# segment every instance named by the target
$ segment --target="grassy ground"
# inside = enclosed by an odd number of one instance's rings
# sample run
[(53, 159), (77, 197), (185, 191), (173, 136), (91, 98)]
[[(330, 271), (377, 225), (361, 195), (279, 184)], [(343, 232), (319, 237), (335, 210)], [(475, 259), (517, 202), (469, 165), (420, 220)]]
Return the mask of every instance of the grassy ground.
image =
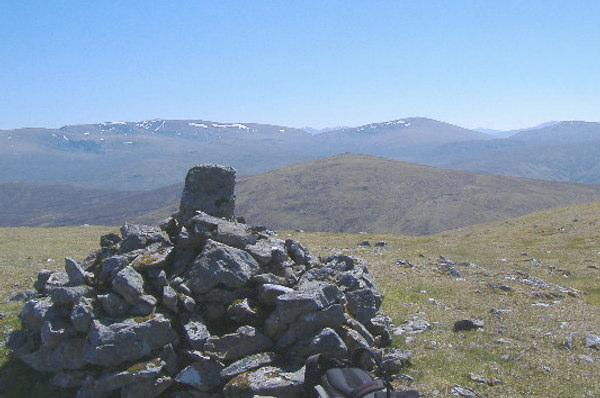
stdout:
[[(458, 386), (468, 387), (481, 396), (494, 397), (530, 396), (535, 397), (600, 397), (598, 382), (600, 351), (583, 347), (585, 333), (600, 334), (600, 204), (590, 204), (550, 210), (503, 222), (478, 225), (428, 237), (382, 235), (281, 232), (280, 239), (290, 237), (300, 241), (316, 255), (324, 256), (341, 253), (364, 257), (385, 295), (384, 309), (398, 325), (407, 320), (426, 320), (434, 326), (432, 330), (420, 334), (396, 336), (394, 344), (401, 348), (413, 350), (412, 366), (404, 372), (415, 380), (396, 379), (397, 386), (415, 388), (427, 396), (452, 396), (452, 390)], [(76, 227), (53, 229), (0, 229), (0, 302), (7, 300), (13, 292), (29, 288), (37, 271), (42, 268), (62, 268), (65, 255), (79, 260), (98, 247), (99, 236), (117, 228)], [(27, 372), (14, 361), (9, 361), (7, 351), (0, 346), (0, 397), (59, 396), (45, 390), (45, 382)], [(1, 331), (18, 327), (18, 304), (0, 304)], [(454, 321), (474, 317), (485, 322), (483, 330), (467, 332), (452, 332)], [(384, 247), (363, 247), (358, 244), (364, 240), (388, 242)], [(471, 374), (486, 377), (490, 384), (473, 381)], [(17, 391), (17, 385), (38, 386), (28, 389), (28, 394)], [(22, 380), (5, 390), (7, 380), (16, 380), (17, 376)], [(573, 349), (565, 348), (563, 342), (572, 336)], [(511, 291), (491, 287), (503, 285)]]
[[(533, 396), (538, 397), (600, 397), (599, 378), (600, 351), (584, 347), (585, 333), (600, 334), (600, 243), (598, 225), (600, 210), (598, 203), (551, 210), (503, 222), (478, 225), (428, 237), (299, 233), (286, 234), (302, 242), (318, 255), (341, 253), (359, 256), (367, 260), (385, 295), (384, 309), (398, 325), (406, 320), (424, 319), (434, 325), (431, 331), (414, 335), (396, 337), (395, 344), (402, 348), (414, 350), (413, 366), (405, 372), (415, 379), (411, 384), (398, 380), (400, 386), (416, 388), (429, 396), (451, 396), (452, 388), (458, 385), (470, 388), (482, 396), (493, 397)], [(485, 322), (484, 330), (468, 332), (452, 332), (454, 322), (466, 318), (477, 318)], [(365, 239), (372, 244), (381, 240), (389, 244), (382, 248), (358, 246)], [(457, 263), (451, 267), (461, 275), (452, 276), (440, 255)], [(490, 379), (490, 385), (472, 380), (470, 373)], [(570, 350), (563, 345), (571, 335), (574, 349)], [(490, 283), (510, 287), (510, 291), (490, 287)], [(398, 260), (408, 261), (414, 265), (398, 264)]]

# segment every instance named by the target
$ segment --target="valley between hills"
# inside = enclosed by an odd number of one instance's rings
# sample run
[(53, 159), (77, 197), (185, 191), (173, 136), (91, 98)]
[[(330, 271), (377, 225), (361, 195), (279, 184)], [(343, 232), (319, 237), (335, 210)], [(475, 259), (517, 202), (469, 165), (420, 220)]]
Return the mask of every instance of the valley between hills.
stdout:
[[(356, 233), (361, 232), (412, 235), (426, 235), (478, 223), (506, 219), (557, 206), (600, 200), (600, 185), (538, 180), (449, 170), (367, 155), (345, 153), (331, 157), (296, 163), (278, 169), (237, 178), (236, 199), (237, 214), (245, 217), (249, 224), (269, 226), (274, 229)], [(122, 225), (125, 221), (155, 225), (177, 210), (182, 188), (180, 184), (149, 191), (116, 191), (58, 185), (35, 185), (19, 183), (0, 184), (0, 226), (9, 227), (21, 226), (42, 227), (77, 225)]]

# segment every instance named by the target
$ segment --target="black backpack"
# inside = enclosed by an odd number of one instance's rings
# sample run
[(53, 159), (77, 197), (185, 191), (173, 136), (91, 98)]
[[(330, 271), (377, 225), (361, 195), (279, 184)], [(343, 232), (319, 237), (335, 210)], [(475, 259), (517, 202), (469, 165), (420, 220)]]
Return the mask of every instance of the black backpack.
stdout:
[[(304, 387), (308, 397), (318, 398), (416, 398), (421, 397), (416, 390), (394, 391), (387, 374), (381, 365), (381, 356), (371, 348), (365, 348), (356, 349), (352, 354), (350, 360), (343, 360), (329, 357), (319, 354), (309, 357), (306, 362)], [(368, 354), (375, 362), (383, 379), (373, 377), (361, 367), (361, 360), (364, 354)]]

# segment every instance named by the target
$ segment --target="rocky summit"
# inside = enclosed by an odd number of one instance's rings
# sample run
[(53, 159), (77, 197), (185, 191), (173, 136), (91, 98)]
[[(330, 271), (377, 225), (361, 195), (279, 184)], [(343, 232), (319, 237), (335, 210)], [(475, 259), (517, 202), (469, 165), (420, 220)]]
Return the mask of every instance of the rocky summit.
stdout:
[(125, 224), (119, 234), (102, 235), (99, 249), (80, 262), (66, 258), (64, 272), (41, 270), (34, 285), (37, 293), (23, 307), (19, 315), (23, 328), (8, 335), (7, 345), (21, 361), (37, 371), (51, 374), (51, 383), (62, 388), (75, 389), (77, 398), (116, 397), (220, 397), (229, 398), (262, 396), (303, 397), (304, 362), (308, 356), (319, 353), (340, 357), (359, 347), (371, 347), (381, 350), (387, 370), (398, 371), (409, 359), (410, 353), (390, 348), (391, 321), (380, 309), (383, 297), (362, 260), (342, 255), (316, 259), (299, 241), (279, 239), (275, 233), (263, 227), (249, 226), (234, 217), (234, 198), (235, 170), (215, 165), (202, 165), (189, 170), (179, 211), (158, 227)]

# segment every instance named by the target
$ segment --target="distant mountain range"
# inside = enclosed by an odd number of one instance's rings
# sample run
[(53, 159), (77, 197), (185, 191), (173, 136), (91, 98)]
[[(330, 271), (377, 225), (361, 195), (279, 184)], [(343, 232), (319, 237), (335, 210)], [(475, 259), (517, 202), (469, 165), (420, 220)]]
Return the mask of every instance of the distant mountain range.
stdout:
[[(600, 200), (600, 185), (544, 181), (447, 170), (365, 155), (343, 154), (336, 156), (292, 164), (276, 170), (239, 177), (236, 192), (236, 214), (245, 217), (250, 224), (264, 225), (277, 229), (335, 232), (362, 232), (425, 235), (477, 223), (505, 219), (556, 206)], [(16, 184), (0, 184), (0, 226), (55, 226), (89, 224), (122, 225), (125, 221), (146, 223), (155, 225), (177, 209), (182, 188), (182, 183), (149, 191), (125, 192), (63, 186), (36, 186), (20, 183)]]
[(36, 184), (67, 184), (93, 188), (127, 190), (149, 190), (181, 182), (189, 168), (199, 163), (218, 163), (234, 166), (240, 176), (271, 170), (293, 163), (345, 153), (359, 153), (450, 169), (560, 181), (600, 183), (600, 158), (596, 155), (600, 147), (600, 123), (584, 122), (552, 122), (533, 129), (516, 132), (507, 139), (426, 118), (407, 118), (397, 120), (312, 134), (301, 129), (263, 124), (214, 122), (199, 120), (156, 120), (136, 122), (119, 122), (66, 126), (57, 129), (29, 128), (0, 131), (0, 182), (18, 182)]

